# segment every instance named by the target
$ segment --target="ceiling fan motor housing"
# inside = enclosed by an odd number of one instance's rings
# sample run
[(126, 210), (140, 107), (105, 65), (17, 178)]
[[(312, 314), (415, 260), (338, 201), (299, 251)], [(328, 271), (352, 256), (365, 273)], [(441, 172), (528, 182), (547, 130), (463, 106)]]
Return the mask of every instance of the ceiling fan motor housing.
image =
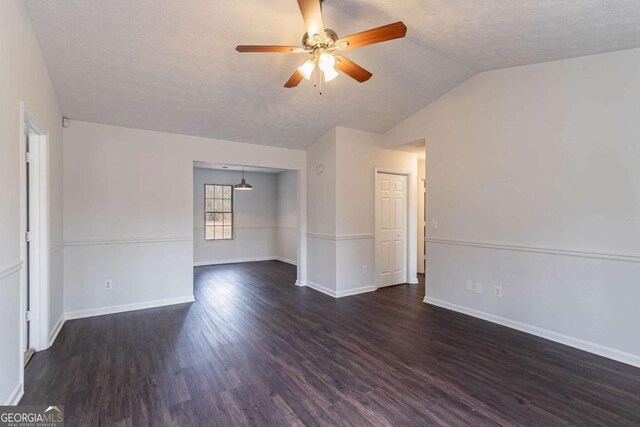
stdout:
[(338, 39), (337, 33), (333, 30), (329, 28), (325, 28), (324, 33), (325, 40), (323, 41), (319, 38), (315, 38), (307, 33), (305, 33), (302, 39), (302, 46), (307, 49), (324, 48), (331, 48), (335, 47), (335, 44)]

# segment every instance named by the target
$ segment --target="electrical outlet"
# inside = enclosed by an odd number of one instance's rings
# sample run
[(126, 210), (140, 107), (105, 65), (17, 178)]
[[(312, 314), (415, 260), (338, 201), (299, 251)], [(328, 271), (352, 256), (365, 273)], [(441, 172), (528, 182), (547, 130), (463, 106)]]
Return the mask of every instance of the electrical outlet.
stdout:
[(367, 274), (368, 270), (367, 266), (365, 265), (361, 267), (362, 274)]
[(438, 220), (432, 220), (431, 223), (431, 228), (435, 230), (436, 229), (438, 229)]
[(479, 282), (476, 282), (475, 285), (475, 292), (478, 293), (482, 294), (483, 292), (483, 284)]
[(498, 297), (502, 298), (503, 294), (503, 290), (502, 286), (498, 285), (496, 285), (494, 289), (494, 294), (497, 298)]
[(112, 281), (110, 280), (106, 280), (104, 284), (105, 289), (109, 290), (112, 289)]
[(465, 285), (465, 289), (468, 291), (473, 291), (474, 287), (473, 286), (473, 282), (470, 280), (466, 280)]

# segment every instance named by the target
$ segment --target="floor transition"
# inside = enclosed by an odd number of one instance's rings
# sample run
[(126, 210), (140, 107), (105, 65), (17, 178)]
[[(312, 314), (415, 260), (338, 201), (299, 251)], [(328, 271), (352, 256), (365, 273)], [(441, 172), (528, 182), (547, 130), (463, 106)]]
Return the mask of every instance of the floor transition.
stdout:
[(403, 285), (337, 300), (307, 288), (294, 287), (295, 267), (276, 261), (195, 268), (196, 303), (68, 321), (50, 350), (36, 354), (26, 370), (26, 393), (20, 404), (64, 404), (67, 426), (80, 425), (208, 425), (358, 425), (384, 426), (465, 425), (640, 425), (640, 370), (529, 335), (422, 303), (424, 285)]

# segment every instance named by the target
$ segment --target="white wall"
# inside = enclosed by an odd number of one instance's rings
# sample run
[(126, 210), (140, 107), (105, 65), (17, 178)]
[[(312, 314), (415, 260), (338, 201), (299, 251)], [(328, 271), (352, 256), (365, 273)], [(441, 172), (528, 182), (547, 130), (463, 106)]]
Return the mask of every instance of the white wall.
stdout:
[[(276, 255), (277, 196), (276, 174), (268, 173), (256, 173), (246, 172), (245, 177), (247, 182), (253, 186), (254, 191), (234, 191), (234, 240), (206, 240), (204, 225), (204, 184), (220, 184), (233, 185), (239, 183), (242, 178), (242, 172), (195, 168), (194, 173), (193, 199), (194, 205), (193, 215), (194, 227), (193, 231), (194, 255), (194, 265), (207, 265), (234, 262), (242, 262), (275, 259)], [(295, 230), (292, 237), (296, 240), (297, 235)], [(297, 210), (297, 205), (293, 213), (295, 217)]]
[(336, 221), (336, 129), (334, 128), (325, 135), (307, 151), (307, 158), (308, 178), (307, 182), (308, 218), (308, 234), (307, 244), (308, 256), (310, 260), (307, 284), (329, 294), (336, 294), (336, 250), (335, 243)]
[[(193, 210), (193, 162), (241, 164), (282, 169), (300, 170), (301, 185), (306, 188), (306, 153), (301, 151), (80, 122), (72, 122), (71, 127), (65, 129), (64, 139), (65, 285), (65, 309), (72, 318), (113, 311), (119, 311), (146, 304), (161, 304), (184, 301), (192, 298), (193, 242), (194, 215)], [(299, 250), (298, 280), (306, 280), (306, 256), (303, 245)], [(306, 233), (306, 194), (300, 194), (301, 233)], [(103, 282), (108, 279), (113, 280), (113, 289), (105, 291)]]
[(62, 294), (61, 259), (62, 225), (61, 147), (62, 140), (61, 117), (57, 102), (38, 43), (22, 1), (14, 0), (0, 1), (0, 125), (0, 382), (0, 403), (16, 403), (22, 393), (22, 349), (21, 338), (23, 319), (19, 311), (24, 305), (24, 296), (21, 290), (21, 276), (24, 272), (21, 248), (21, 175), (23, 156), (20, 149), (21, 129), (20, 101), (24, 102), (25, 109), (34, 121), (48, 133), (49, 153), (49, 187), (50, 233), (48, 247), (51, 252), (50, 271), (50, 309), (47, 329), (52, 329), (62, 313), (61, 298)]
[[(334, 296), (342, 296), (375, 290), (374, 265), (374, 171), (376, 167), (389, 170), (406, 171), (416, 176), (416, 155), (382, 148), (382, 136), (377, 134), (339, 127), (332, 130), (309, 150), (307, 159), (309, 172), (308, 186), (309, 214), (309, 257), (315, 261), (310, 266), (309, 274), (310, 286)], [(410, 233), (410, 260), (409, 277), (412, 282), (416, 281), (416, 260), (415, 256), (416, 238), (416, 209), (415, 182), (409, 191), (412, 195), (410, 203), (411, 220), (409, 225)], [(318, 175), (316, 168), (321, 163), (324, 167), (324, 172)]]
[[(427, 302), (464, 311), (640, 366), (640, 342), (638, 338), (640, 287), (640, 124), (637, 113), (640, 99), (640, 49), (480, 73), (385, 134), (387, 145), (427, 138), (428, 221), (439, 220), (438, 230), (428, 229)], [(466, 279), (484, 283), (485, 294), (476, 294), (465, 290)], [(493, 297), (494, 285), (505, 285), (503, 298)]]
[(278, 259), (293, 264), (297, 264), (298, 204), (298, 173), (295, 171), (285, 171), (276, 175), (276, 189), (277, 211), (276, 236), (276, 255)]

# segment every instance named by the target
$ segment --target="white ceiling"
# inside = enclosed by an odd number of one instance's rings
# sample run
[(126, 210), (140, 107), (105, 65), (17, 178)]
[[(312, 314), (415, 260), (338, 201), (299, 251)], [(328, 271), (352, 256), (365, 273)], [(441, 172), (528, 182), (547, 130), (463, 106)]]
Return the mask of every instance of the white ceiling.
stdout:
[(305, 149), (335, 125), (377, 132), (387, 130), (479, 71), (618, 50), (640, 47), (640, 0), (326, 0), (323, 7), (325, 24), (343, 36), (403, 19), (408, 28), (407, 38), (349, 51), (347, 56), (375, 74), (370, 81), (361, 85), (344, 75), (329, 83), (321, 97), (306, 80), (296, 90), (282, 87), (295, 68), (305, 60), (304, 55), (278, 54), (238, 54), (233, 48), (238, 44), (299, 44), (305, 29), (295, 0), (65, 0), (25, 0), (45, 56), (62, 111), (72, 119), (239, 141)]
[(228, 171), (236, 171), (240, 172), (244, 169), (245, 172), (260, 173), (265, 173), (276, 174), (281, 173), (287, 171), (284, 169), (269, 168), (261, 167), (245, 166), (239, 165), (217, 164), (212, 164), (204, 162), (196, 161), (194, 163), (194, 168), (207, 169), (219, 170)]

